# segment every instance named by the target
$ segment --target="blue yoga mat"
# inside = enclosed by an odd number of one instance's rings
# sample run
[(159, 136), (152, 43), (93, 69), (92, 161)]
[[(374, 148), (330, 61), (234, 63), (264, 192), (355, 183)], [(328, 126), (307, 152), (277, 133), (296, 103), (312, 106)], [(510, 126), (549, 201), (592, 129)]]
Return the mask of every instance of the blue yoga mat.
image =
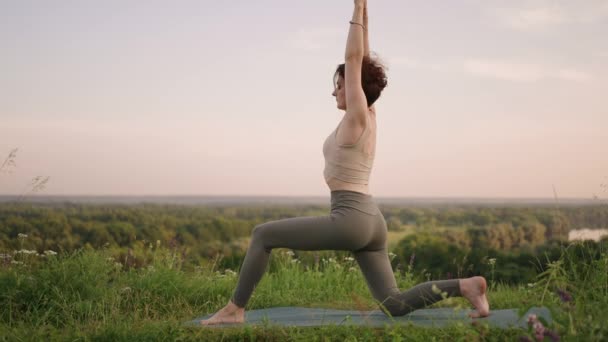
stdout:
[[(532, 307), (521, 317), (516, 309), (491, 310), (490, 316), (481, 318), (471, 318), (466, 315), (473, 310), (467, 309), (438, 308), (434, 309), (421, 309), (414, 311), (407, 315), (398, 317), (389, 317), (379, 310), (365, 311), (294, 307), (277, 307), (271, 308), (245, 311), (245, 325), (262, 325), (266, 324), (282, 326), (303, 326), (344, 325), (356, 325), (382, 327), (386, 325), (407, 324), (430, 327), (444, 327), (460, 322), (464, 324), (470, 324), (474, 322), (486, 323), (493, 327), (506, 328), (517, 327), (527, 329), (527, 316), (534, 313), (540, 318), (544, 318), (548, 324), (552, 321), (550, 311), (545, 307)], [(209, 314), (185, 323), (194, 326), (200, 326), (200, 320), (207, 319), (214, 314)], [(242, 326), (243, 324), (228, 323), (206, 326), (210, 327), (227, 327)]]

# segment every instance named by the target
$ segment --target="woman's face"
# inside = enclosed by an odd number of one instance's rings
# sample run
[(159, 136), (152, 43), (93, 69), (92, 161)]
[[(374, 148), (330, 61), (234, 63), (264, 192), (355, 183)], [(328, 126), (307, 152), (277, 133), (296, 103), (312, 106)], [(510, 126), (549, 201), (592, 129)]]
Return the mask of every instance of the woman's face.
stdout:
[(342, 110), (346, 110), (345, 92), (344, 83), (344, 78), (341, 76), (337, 76), (336, 79), (334, 86), (334, 90), (332, 94), (332, 96), (336, 97), (337, 104), (337, 108)]

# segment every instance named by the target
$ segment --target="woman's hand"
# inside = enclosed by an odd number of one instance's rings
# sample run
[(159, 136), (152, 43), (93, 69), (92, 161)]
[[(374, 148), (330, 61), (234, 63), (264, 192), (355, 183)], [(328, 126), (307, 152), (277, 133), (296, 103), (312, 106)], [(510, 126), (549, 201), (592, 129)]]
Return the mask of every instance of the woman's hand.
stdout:
[(357, 6), (366, 7), (367, 0), (354, 0), (354, 5)]
[(363, 12), (362, 19), (364, 28), (365, 26), (364, 35), (364, 53), (365, 57), (370, 55), (369, 45), (368, 32), (369, 28), (368, 21), (368, 14), (367, 1), (365, 0), (364, 9), (363, 7)]

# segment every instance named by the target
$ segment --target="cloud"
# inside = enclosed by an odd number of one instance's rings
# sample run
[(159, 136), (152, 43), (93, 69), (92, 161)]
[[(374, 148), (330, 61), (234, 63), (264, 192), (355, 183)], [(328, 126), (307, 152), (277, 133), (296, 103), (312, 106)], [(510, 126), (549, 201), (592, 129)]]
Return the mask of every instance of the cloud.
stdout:
[(604, 0), (568, 1), (547, 0), (545, 1), (538, 1), (512, 2), (509, 4), (520, 4), (520, 6), (514, 5), (510, 7), (504, 7), (491, 9), (490, 11), (500, 25), (508, 27), (516, 30), (527, 31), (536, 31), (567, 24), (573, 24), (594, 23), (608, 18), (608, 2)]
[(471, 59), (464, 62), (464, 71), (477, 76), (517, 82), (534, 82), (551, 78), (577, 82), (583, 82), (591, 80), (592, 76), (587, 72), (571, 68), (551, 67), (539, 64), (518, 62), (501, 60), (475, 59)]
[(543, 71), (539, 66), (531, 64), (517, 63), (500, 61), (480, 60), (469, 60), (464, 63), (465, 71), (475, 75), (513, 81), (533, 82), (543, 78)]
[(287, 46), (294, 49), (306, 51), (316, 51), (339, 44), (342, 46), (345, 44), (345, 30), (338, 28), (312, 28), (304, 29), (302, 28), (288, 34), (286, 41)]
[(395, 58), (388, 58), (388, 62), (393, 65), (402, 66), (409, 68), (416, 69), (424, 68), (421, 62), (417, 60), (411, 58), (405, 57), (397, 57)]
[(474, 58), (466, 60), (440, 61), (429, 61), (408, 57), (395, 57), (388, 60), (391, 66), (400, 66), (411, 69), (423, 70), (439, 72), (464, 72), (476, 76), (515, 82), (536, 82), (545, 79), (557, 79), (565, 81), (580, 82), (585, 82), (594, 78), (587, 72), (576, 68), (553, 66), (549, 66), (542, 64), (505, 60)]
[(592, 78), (590, 74), (578, 70), (568, 69), (560, 69), (562, 70), (558, 70), (555, 76), (558, 78), (565, 80), (571, 81), (582, 82), (590, 80)]
[(407, 57), (396, 57), (394, 58), (387, 58), (390, 65), (401, 66), (412, 69), (420, 69), (443, 72), (455, 69), (446, 62), (436, 62), (424, 61)]
[(567, 13), (561, 8), (557, 6), (550, 6), (552, 7), (524, 9), (505, 9), (499, 10), (498, 14), (500, 22), (508, 27), (519, 30), (531, 30), (544, 28), (549, 26), (553, 26), (565, 23), (570, 20)]

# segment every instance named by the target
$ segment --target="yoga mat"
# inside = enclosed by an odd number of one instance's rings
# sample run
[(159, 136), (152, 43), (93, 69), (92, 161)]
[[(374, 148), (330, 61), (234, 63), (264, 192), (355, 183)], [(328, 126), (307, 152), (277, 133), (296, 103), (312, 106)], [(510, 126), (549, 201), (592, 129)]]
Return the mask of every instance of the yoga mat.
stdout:
[[(506, 328), (515, 327), (526, 329), (528, 325), (527, 320), (528, 315), (535, 314), (540, 318), (544, 318), (548, 324), (552, 322), (550, 311), (545, 307), (532, 307), (524, 315), (520, 317), (517, 309), (511, 309), (491, 310), (490, 316), (481, 318), (471, 318), (466, 315), (473, 310), (467, 309), (440, 308), (434, 309), (420, 309), (399, 317), (389, 317), (379, 310), (366, 311), (295, 307), (277, 307), (271, 308), (245, 311), (245, 325), (262, 325), (266, 324), (282, 326), (302, 326), (343, 325), (358, 325), (380, 327), (387, 325), (403, 324), (404, 325), (411, 324), (419, 326), (436, 327), (444, 327), (460, 322), (467, 325), (474, 322), (485, 323), (492, 327)], [(200, 320), (209, 318), (214, 314), (209, 314), (185, 323), (187, 325), (200, 326)], [(209, 327), (228, 327), (243, 326), (242, 322), (205, 326)]]

